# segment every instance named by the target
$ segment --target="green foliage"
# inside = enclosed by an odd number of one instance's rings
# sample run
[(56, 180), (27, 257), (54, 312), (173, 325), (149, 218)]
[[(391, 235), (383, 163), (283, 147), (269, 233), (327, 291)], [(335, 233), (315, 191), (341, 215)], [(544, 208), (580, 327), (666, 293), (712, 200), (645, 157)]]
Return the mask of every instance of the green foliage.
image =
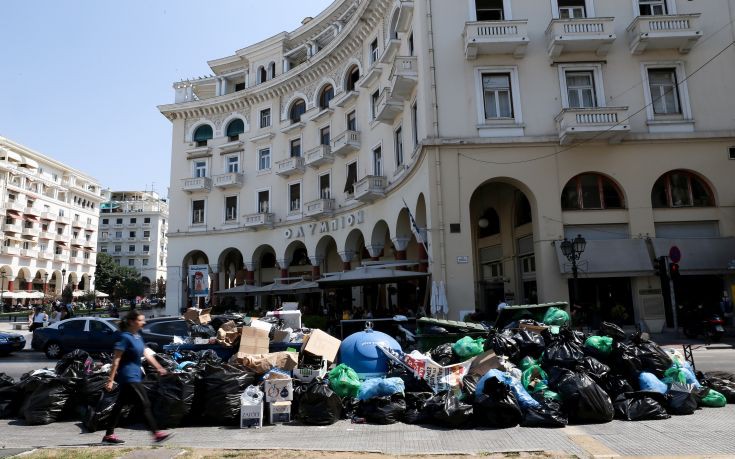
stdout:
[(71, 303), (73, 300), (73, 287), (69, 282), (64, 288), (61, 295), (62, 301), (65, 304)]
[(96, 280), (96, 289), (108, 293), (115, 299), (124, 298), (132, 298), (143, 294), (144, 288), (140, 275), (134, 268), (118, 265), (110, 255), (105, 253), (99, 253), (97, 257)]

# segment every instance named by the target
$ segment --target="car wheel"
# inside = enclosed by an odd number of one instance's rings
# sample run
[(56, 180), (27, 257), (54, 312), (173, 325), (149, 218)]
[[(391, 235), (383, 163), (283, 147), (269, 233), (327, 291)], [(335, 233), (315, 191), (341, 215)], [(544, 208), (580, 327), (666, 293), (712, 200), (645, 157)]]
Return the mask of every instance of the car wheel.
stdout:
[(57, 359), (61, 357), (62, 353), (62, 348), (60, 344), (56, 342), (49, 342), (45, 347), (44, 351), (47, 358), (52, 359)]

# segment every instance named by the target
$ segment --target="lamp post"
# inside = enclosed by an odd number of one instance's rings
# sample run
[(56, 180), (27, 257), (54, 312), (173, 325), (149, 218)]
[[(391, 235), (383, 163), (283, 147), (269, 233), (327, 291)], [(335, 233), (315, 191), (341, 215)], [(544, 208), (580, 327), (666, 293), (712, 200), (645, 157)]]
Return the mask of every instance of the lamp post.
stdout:
[(585, 238), (578, 234), (577, 237), (572, 240), (564, 239), (561, 243), (561, 250), (564, 256), (572, 263), (573, 283), (573, 295), (571, 303), (573, 306), (578, 299), (578, 269), (577, 262), (580, 258), (586, 247), (586, 242)]
[(3, 270), (0, 274), (0, 280), (1, 278), (0, 287), (0, 312), (5, 312), (4, 300), (5, 284), (6, 277), (7, 277), (4, 271)]

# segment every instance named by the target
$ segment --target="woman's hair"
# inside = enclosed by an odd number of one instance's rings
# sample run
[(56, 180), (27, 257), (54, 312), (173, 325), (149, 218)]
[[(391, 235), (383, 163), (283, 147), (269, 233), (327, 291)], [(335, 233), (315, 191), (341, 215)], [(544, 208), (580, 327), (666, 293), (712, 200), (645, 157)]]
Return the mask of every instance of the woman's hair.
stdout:
[(120, 324), (120, 328), (122, 332), (128, 331), (130, 327), (130, 323), (137, 320), (140, 315), (142, 315), (140, 312), (132, 308), (126, 315), (123, 319)]

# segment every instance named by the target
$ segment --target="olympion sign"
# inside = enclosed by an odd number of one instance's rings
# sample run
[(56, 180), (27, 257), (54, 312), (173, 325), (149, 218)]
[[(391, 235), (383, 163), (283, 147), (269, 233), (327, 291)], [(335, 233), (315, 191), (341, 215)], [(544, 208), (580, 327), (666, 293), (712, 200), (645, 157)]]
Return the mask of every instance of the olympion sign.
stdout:
[(351, 214), (338, 217), (334, 219), (320, 222), (310, 223), (309, 224), (285, 229), (283, 234), (285, 239), (296, 239), (305, 237), (307, 235), (313, 235), (334, 232), (359, 225), (364, 222), (364, 211), (361, 210)]

